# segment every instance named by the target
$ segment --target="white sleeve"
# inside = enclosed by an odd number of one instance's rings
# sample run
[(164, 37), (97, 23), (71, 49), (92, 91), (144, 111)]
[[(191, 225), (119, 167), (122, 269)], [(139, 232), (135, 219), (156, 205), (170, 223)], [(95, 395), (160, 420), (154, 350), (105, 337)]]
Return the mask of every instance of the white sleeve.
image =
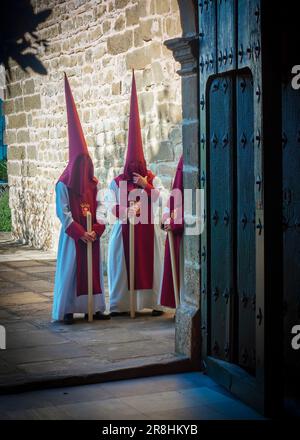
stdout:
[(169, 194), (168, 190), (164, 187), (160, 178), (156, 176), (153, 180), (153, 185), (155, 189), (159, 190), (160, 195), (159, 196), (159, 202), (163, 212), (164, 212), (165, 208), (166, 208), (169, 196)]
[(68, 190), (66, 185), (62, 182), (58, 182), (56, 185), (56, 213), (61, 223), (64, 230), (65, 231), (66, 231), (73, 221), (72, 213), (71, 212), (70, 208)]
[(112, 209), (115, 205), (119, 203), (119, 199), (118, 195), (119, 193), (119, 189), (115, 181), (113, 180), (110, 184), (108, 188), (106, 190), (104, 196), (104, 202), (107, 210), (111, 212)]
[(98, 186), (97, 199), (96, 197), (97, 202), (96, 215), (96, 219), (98, 223), (102, 223), (104, 224), (106, 223), (107, 215), (107, 210), (105, 202), (105, 197), (106, 189), (102, 189), (99, 187)]

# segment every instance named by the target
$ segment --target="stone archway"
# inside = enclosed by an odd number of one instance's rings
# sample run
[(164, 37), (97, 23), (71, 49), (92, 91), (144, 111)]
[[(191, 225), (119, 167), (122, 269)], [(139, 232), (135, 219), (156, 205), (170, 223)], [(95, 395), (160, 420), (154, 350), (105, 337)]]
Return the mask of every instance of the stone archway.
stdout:
[[(173, 53), (175, 60), (181, 63), (181, 68), (178, 72), (182, 79), (182, 114), (183, 118), (182, 129), (184, 164), (184, 187), (194, 190), (200, 188), (199, 172), (200, 168), (199, 145), (199, 138), (198, 85), (199, 81), (198, 62), (198, 33), (197, 2), (193, 0), (178, 0), (183, 32), (182, 37), (168, 40), (164, 43)], [(199, 236), (190, 236), (184, 235), (184, 292), (182, 302), (176, 314), (176, 351), (189, 357), (192, 362), (198, 364), (200, 360), (200, 278), (200, 241)]]

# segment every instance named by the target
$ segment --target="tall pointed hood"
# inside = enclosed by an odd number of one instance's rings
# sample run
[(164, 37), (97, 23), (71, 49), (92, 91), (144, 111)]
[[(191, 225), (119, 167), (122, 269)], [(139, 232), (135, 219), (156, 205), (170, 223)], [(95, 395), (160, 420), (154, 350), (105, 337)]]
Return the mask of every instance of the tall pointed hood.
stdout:
[(134, 72), (133, 70), (132, 77), (132, 87), (131, 92), (130, 113), (129, 125), (128, 140), (128, 145), (125, 165), (124, 168), (124, 178), (128, 180), (132, 180), (132, 173), (136, 172), (144, 176), (147, 174), (147, 170), (146, 163), (143, 150), (142, 138), (141, 133), (139, 113), (138, 102), (135, 78)]
[(176, 192), (172, 198), (171, 196), (168, 202), (168, 206), (170, 210), (170, 212), (173, 212), (176, 208), (176, 222), (179, 222), (180, 228), (183, 223), (183, 195), (184, 197), (183, 188), (183, 156), (182, 154), (178, 163), (175, 176), (172, 187), (172, 190), (180, 190), (180, 193)]
[(97, 182), (97, 180), (94, 176), (94, 170), (92, 161), (89, 155), (87, 146), (72, 93), (67, 76), (64, 73), (65, 94), (67, 113), (69, 147), (69, 162), (59, 180), (66, 184), (67, 187), (72, 189), (76, 193), (81, 195), (85, 192), (91, 182)]
[(172, 189), (181, 189), (179, 190), (183, 191), (183, 155), (181, 155), (180, 159), (177, 166), (175, 177), (173, 182)]

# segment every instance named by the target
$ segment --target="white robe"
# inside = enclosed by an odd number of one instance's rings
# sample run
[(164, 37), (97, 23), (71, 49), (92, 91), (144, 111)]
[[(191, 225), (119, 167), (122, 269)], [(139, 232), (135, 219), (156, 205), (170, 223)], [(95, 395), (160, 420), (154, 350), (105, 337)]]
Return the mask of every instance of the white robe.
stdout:
[[(128, 312), (130, 309), (130, 297), (128, 289), (128, 283), (126, 263), (124, 251), (122, 231), (122, 222), (117, 218), (110, 236), (108, 248), (108, 284), (110, 303), (110, 312)], [(154, 254), (153, 277), (153, 290), (136, 290), (136, 310), (141, 310), (145, 308), (155, 309), (158, 304), (158, 297), (160, 288), (163, 265), (163, 249), (165, 234), (161, 229), (159, 224), (154, 224)], [(114, 179), (110, 185), (106, 198), (106, 203), (109, 208), (114, 202), (119, 204), (119, 188)], [(164, 194), (164, 189), (159, 178), (155, 177), (153, 181), (153, 186), (160, 191), (160, 196), (163, 200)], [(115, 194), (115, 201), (112, 200), (112, 194)]]
[[(70, 210), (68, 190), (66, 185), (62, 182), (58, 182), (56, 186), (56, 213), (62, 225), (59, 240), (56, 269), (54, 291), (54, 299), (52, 313), (53, 320), (62, 320), (67, 313), (88, 313), (88, 295), (83, 295), (77, 296), (77, 286), (76, 273), (77, 269), (75, 241), (65, 231), (73, 221), (72, 214)], [(105, 297), (101, 257), (101, 250), (100, 252), (100, 282), (102, 293), (93, 295), (94, 303), (94, 314), (98, 311), (105, 312)]]

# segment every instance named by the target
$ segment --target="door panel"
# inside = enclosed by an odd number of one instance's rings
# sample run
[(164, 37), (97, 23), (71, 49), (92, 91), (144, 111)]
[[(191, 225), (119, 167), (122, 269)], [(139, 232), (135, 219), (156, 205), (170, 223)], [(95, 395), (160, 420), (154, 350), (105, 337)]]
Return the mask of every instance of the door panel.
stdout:
[(299, 92), (292, 89), (289, 83), (282, 88), (282, 104), (283, 122), (282, 141), (283, 163), (283, 257), (284, 279), (284, 332), (285, 336), (284, 340), (285, 360), (287, 371), (291, 373), (291, 381), (294, 380), (293, 373), (300, 367), (299, 354), (297, 350), (293, 350), (291, 346), (291, 330), (294, 325), (299, 323), (300, 315), (300, 182), (300, 115)]
[(228, 69), (234, 69), (236, 66), (236, 58), (235, 35), (235, 24), (234, 20), (235, 4), (235, 0), (227, 0), (225, 1), (217, 1), (217, 45), (218, 49), (217, 54), (217, 64), (219, 73), (228, 71)]
[(211, 297), (211, 355), (224, 360), (232, 359), (232, 345), (230, 341), (230, 310), (233, 285), (232, 275), (233, 271), (232, 198), (232, 153), (233, 149), (232, 114), (233, 82), (230, 76), (215, 79), (211, 84), (209, 96), (210, 115), (209, 119), (210, 161), (209, 173), (210, 179), (210, 208), (211, 222), (210, 263), (211, 269), (210, 273)]
[(237, 269), (238, 326), (238, 364), (250, 371), (255, 372), (255, 306), (256, 302), (255, 285), (255, 201), (254, 188), (255, 184), (254, 173), (254, 136), (253, 131), (254, 127), (253, 106), (253, 83), (251, 73), (247, 71), (243, 74), (238, 74), (236, 85), (237, 108), (236, 106), (237, 124), (236, 155), (237, 169)]

